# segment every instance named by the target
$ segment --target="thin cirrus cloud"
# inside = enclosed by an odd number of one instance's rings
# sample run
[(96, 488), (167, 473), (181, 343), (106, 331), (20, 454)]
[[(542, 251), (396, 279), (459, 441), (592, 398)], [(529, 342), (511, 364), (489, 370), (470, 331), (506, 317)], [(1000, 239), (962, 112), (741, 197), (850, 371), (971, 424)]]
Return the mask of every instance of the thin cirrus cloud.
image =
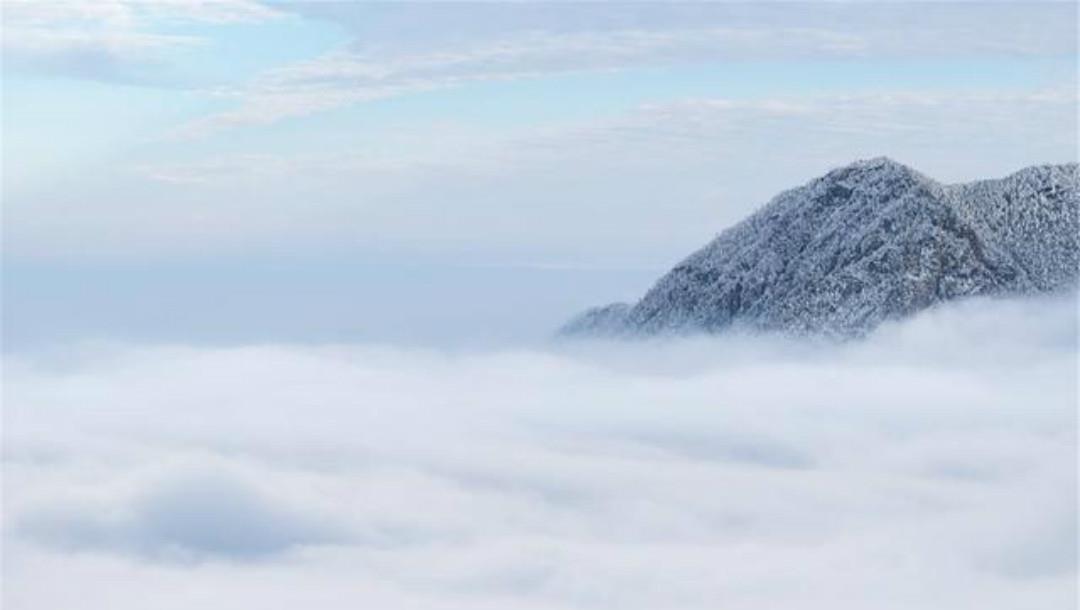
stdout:
[(255, 0), (112, 0), (92, 2), (52, 2), (40, 0), (14, 0), (5, 3), (3, 17), (5, 68), (35, 73), (108, 81), (154, 82), (148, 67), (162, 68), (170, 54), (209, 44), (207, 39), (199, 35), (177, 33), (167, 30), (178, 25), (225, 25), (241, 23), (258, 23), (279, 17), (283, 14)]
[(5, 601), (16, 607), (70, 607), (118, 610), (142, 607), (150, 594), (162, 609), (190, 607), (194, 590), (212, 607), (294, 608), (315, 599), (325, 608), (353, 608), (359, 600), (412, 608), (715, 608), (718, 599), (734, 610), (758, 608), (1064, 607), (1076, 597), (1075, 297), (1033, 301), (968, 301), (886, 327), (863, 343), (831, 347), (745, 337), (620, 345), (581, 344), (524, 350), (448, 352), (380, 346), (207, 348), (86, 345), (79, 350), (25, 355), (5, 363)]
[[(925, 4), (916, 13), (901, 6), (859, 4), (750, 7), (738, 3), (703, 6), (674, 5), (666, 16), (647, 6), (591, 7), (553, 5), (522, 10), (520, 15), (507, 14), (504, 7), (394, 7), (377, 13), (368, 7), (311, 9), (306, 13), (357, 30), (355, 41), (315, 58), (272, 69), (247, 84), (218, 90), (213, 93), (233, 102), (233, 108), (186, 123), (174, 135), (192, 138), (243, 125), (261, 125), (361, 103), (477, 83), (540, 78), (561, 74), (636, 69), (653, 66), (752, 60), (810, 61), (814, 60), (995, 57), (1068, 57), (1075, 52), (1075, 32), (1067, 5), (1009, 6), (969, 5), (960, 10), (956, 6)], [(475, 31), (474, 38), (434, 31), (436, 22), (448, 30)], [(474, 23), (489, 19), (502, 29)], [(394, 39), (397, 34), (411, 45)]]
[(268, 72), (247, 87), (219, 93), (238, 100), (238, 108), (192, 122), (178, 129), (178, 135), (204, 135), (232, 126), (272, 123), (281, 119), (307, 115), (352, 104), (487, 81), (504, 81), (686, 61), (747, 53), (751, 49), (766, 49), (782, 57), (787, 49), (806, 47), (843, 52), (861, 47), (861, 38), (833, 32), (798, 28), (762, 30), (713, 28), (666, 32), (642, 30), (580, 33), (531, 33), (462, 48), (448, 48), (422, 54), (384, 57), (346, 49)]

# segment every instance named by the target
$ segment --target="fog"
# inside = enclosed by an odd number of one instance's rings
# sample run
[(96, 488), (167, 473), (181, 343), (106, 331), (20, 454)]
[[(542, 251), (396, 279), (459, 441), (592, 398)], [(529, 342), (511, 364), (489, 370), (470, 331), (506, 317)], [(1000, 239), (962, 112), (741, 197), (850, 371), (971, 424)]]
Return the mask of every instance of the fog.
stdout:
[(838, 344), (743, 336), (618, 342), (553, 342), (540, 348), (430, 349), (383, 344), (199, 346), (97, 342), (9, 355), (4, 364), (4, 607), (13, 609), (64, 608), (95, 610), (222, 608), (551, 609), (581, 608), (704, 609), (820, 608), (824, 609), (1069, 608), (1076, 601), (1077, 433), (1077, 314), (1075, 297), (1029, 301), (971, 301), (930, 311), (912, 320), (884, 327), (864, 341)]

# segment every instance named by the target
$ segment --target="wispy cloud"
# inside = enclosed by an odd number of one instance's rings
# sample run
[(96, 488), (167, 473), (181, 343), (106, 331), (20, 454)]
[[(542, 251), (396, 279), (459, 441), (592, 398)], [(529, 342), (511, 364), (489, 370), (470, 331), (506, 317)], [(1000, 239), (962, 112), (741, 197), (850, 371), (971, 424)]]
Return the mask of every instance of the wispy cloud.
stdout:
[[(609, 12), (589, 11), (579, 23), (574, 21), (575, 6), (566, 14), (556, 15), (557, 10), (523, 13), (531, 19), (516, 21), (504, 32), (487, 32), (475, 39), (446, 39), (432, 32), (433, 43), (419, 44), (419, 52), (384, 39), (376, 32), (364, 30), (364, 38), (319, 57), (270, 70), (249, 84), (214, 93), (232, 99), (236, 107), (192, 122), (178, 130), (181, 135), (198, 136), (241, 125), (259, 125), (370, 101), (483, 82), (528, 79), (555, 75), (694, 63), (753, 60), (790, 60), (992, 56), (1068, 56), (1075, 50), (1075, 31), (1061, 21), (1069, 17), (1068, 6), (1042, 5), (1004, 11), (997, 7), (973, 6), (966, 14), (948, 6), (926, 4), (917, 11), (897, 12), (893, 6), (847, 5), (796, 5), (778, 13), (776, 8), (753, 10), (739, 6), (705, 7), (691, 19), (644, 27), (627, 27), (611, 20)], [(489, 12), (501, 15), (499, 7), (478, 7), (468, 13), (480, 20)], [(624, 22), (635, 23), (632, 15), (650, 8), (630, 8)], [(426, 11), (414, 10), (412, 20), (422, 20)], [(384, 14), (369, 19), (381, 23)], [(687, 11), (682, 5), (673, 14)]]
[(677, 31), (633, 30), (579, 33), (534, 32), (515, 38), (491, 40), (481, 44), (414, 55), (385, 56), (347, 48), (310, 60), (275, 69), (245, 88), (225, 93), (239, 100), (239, 108), (193, 122), (181, 132), (197, 135), (236, 125), (268, 123), (367, 101), (463, 85), (472, 82), (526, 79), (556, 74), (618, 69), (636, 65), (700, 60), (710, 56), (734, 56), (767, 50), (780, 56), (793, 49), (845, 52), (863, 47), (863, 40), (855, 35), (801, 28), (759, 29), (708, 28)]
[(5, 65), (22, 69), (96, 79), (134, 78), (131, 68), (160, 60), (169, 52), (203, 44), (204, 40), (198, 36), (170, 33), (161, 29), (180, 24), (222, 24), (263, 21), (281, 16), (280, 12), (253, 0), (109, 0), (98, 2), (51, 2), (47, 0), (13, 0), (4, 4), (3, 21)]
[[(745, 153), (750, 140), (780, 137), (782, 130), (791, 130), (788, 138), (798, 138), (811, 132), (835, 142), (840, 135), (889, 138), (892, 148), (904, 143), (904, 137), (955, 138), (1001, 135), (1001, 131), (1029, 133), (1042, 131), (1065, 152), (1072, 138), (1063, 120), (1080, 100), (1069, 87), (1034, 91), (900, 91), (856, 94), (771, 97), (753, 99), (695, 98), (642, 105), (633, 111), (592, 121), (505, 131), (498, 137), (479, 137), (465, 129), (418, 127), (416, 133), (397, 131), (382, 140), (384, 147), (378, 154), (248, 155), (219, 157), (194, 163), (143, 167), (147, 175), (164, 181), (199, 182), (227, 181), (249, 173), (288, 175), (344, 173), (379, 169), (408, 171), (436, 166), (498, 172), (518, 165), (574, 159), (578, 162), (626, 164), (636, 155), (639, 163), (662, 163), (661, 148), (688, 157), (707, 154), (713, 159)], [(436, 140), (428, 146), (419, 146), (420, 140)], [(387, 151), (407, 149), (405, 156)], [(643, 148), (628, 154), (629, 147)]]

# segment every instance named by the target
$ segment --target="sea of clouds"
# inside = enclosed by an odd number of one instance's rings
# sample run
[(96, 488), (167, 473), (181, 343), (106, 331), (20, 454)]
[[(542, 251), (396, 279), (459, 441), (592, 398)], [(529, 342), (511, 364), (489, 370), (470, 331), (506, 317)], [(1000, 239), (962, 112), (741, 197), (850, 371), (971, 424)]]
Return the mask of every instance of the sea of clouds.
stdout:
[(296, 609), (772, 609), (1056, 609), (1073, 607), (1077, 594), (1077, 330), (1075, 297), (1029, 302), (973, 300), (883, 328), (864, 342), (834, 345), (745, 337), (614, 343), (563, 343), (503, 350), (439, 350), (374, 345), (203, 347), (143, 345), (89, 345), (8, 356), (4, 366), (4, 607), (13, 610), (64, 609), (97, 610), (223, 608)]

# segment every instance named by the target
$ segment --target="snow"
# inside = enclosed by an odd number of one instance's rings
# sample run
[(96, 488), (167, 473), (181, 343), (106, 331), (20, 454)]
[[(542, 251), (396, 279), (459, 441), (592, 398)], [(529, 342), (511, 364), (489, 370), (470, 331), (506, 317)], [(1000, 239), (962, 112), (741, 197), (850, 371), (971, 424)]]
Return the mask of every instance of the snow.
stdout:
[(941, 302), (972, 296), (1023, 295), (1060, 291), (1076, 285), (1080, 266), (1080, 224), (1078, 220), (1078, 165), (1033, 166), (1002, 179), (946, 186), (888, 158), (857, 161), (780, 195), (674, 267), (634, 306), (617, 304), (591, 310), (564, 326), (562, 333), (571, 335), (715, 332), (734, 327), (799, 335), (810, 334), (843, 338), (861, 336), (888, 320), (902, 319)]

